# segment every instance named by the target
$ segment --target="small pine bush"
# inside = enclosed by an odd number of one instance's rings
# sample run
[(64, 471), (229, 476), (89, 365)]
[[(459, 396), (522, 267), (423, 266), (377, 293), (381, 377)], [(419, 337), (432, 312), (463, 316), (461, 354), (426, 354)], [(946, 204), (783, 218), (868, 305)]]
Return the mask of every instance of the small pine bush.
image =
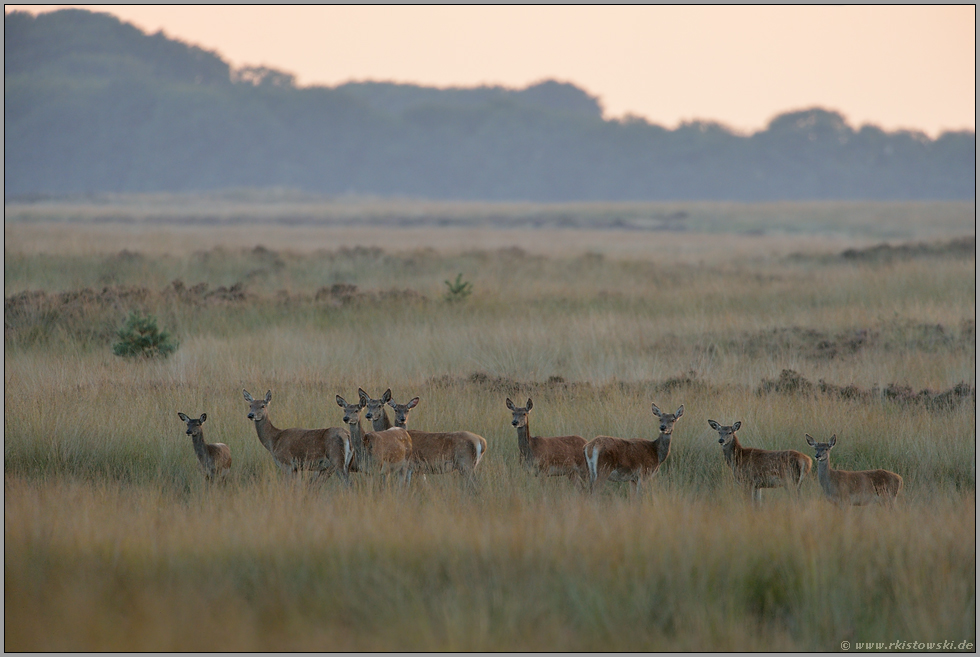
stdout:
[(129, 316), (122, 327), (116, 332), (119, 340), (113, 347), (114, 354), (118, 356), (149, 359), (154, 358), (166, 358), (177, 349), (178, 343), (172, 340), (169, 333), (158, 328), (156, 318), (151, 315), (144, 316), (138, 311), (133, 311)]
[(462, 273), (458, 273), (455, 282), (451, 282), (448, 280), (444, 281), (448, 288), (448, 290), (444, 297), (447, 302), (457, 302), (466, 299), (472, 293), (473, 289), (471, 282), (462, 280)]

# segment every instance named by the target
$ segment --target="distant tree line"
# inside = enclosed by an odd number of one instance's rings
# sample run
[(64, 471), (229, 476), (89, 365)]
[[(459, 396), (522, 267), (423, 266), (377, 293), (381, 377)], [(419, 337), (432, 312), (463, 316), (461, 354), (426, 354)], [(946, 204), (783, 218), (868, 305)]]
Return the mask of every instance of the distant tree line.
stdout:
[(5, 196), (94, 192), (185, 191), (277, 186), (329, 194), (345, 193), (449, 199), (554, 201), (597, 200), (973, 199), (975, 195), (975, 133), (950, 131), (935, 139), (910, 131), (886, 132), (874, 126), (851, 127), (840, 113), (818, 108), (780, 114), (763, 130), (745, 137), (713, 122), (689, 122), (671, 131), (642, 119), (604, 120), (598, 100), (571, 84), (549, 80), (520, 90), (492, 87), (437, 89), (404, 84), (364, 82), (330, 87), (298, 87), (290, 74), (259, 66), (234, 70), (215, 53), (156, 34), (149, 35), (107, 14), (66, 9), (36, 16), (16, 11), (5, 15)]

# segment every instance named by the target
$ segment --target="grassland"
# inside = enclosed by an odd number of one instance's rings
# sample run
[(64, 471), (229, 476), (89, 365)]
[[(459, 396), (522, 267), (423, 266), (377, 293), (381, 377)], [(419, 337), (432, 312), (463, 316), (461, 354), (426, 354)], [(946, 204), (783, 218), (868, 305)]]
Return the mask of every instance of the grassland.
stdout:
[[(975, 245), (972, 207), (964, 204), (498, 206), (260, 198), (133, 198), (9, 205), (5, 225), (5, 650), (837, 650), (843, 641), (976, 641)], [(333, 395), (353, 396), (359, 386), (376, 395), (389, 386), (398, 400), (421, 396), (412, 424), (422, 429), (467, 428), (489, 442), (476, 494), (452, 476), (430, 476), (404, 492), (359, 477), (348, 491), (338, 481), (289, 483), (276, 471), (246, 417), (241, 391), (274, 392), (271, 413), (276, 426), (338, 426), (342, 417)], [(504, 400), (534, 398), (533, 433), (655, 437), (651, 401), (670, 411), (684, 403), (669, 459), (639, 499), (617, 484), (590, 497), (561, 479), (537, 480), (522, 471)], [(800, 501), (784, 491), (766, 491), (762, 508), (753, 510), (726, 470), (709, 419), (741, 422), (744, 445), (809, 452), (802, 435), (839, 436), (832, 462), (843, 469), (888, 468), (906, 479), (899, 508), (837, 509), (823, 500), (815, 476), (805, 482)], [(131, 362), (111, 355), (115, 330), (132, 308), (154, 313), (181, 345), (165, 362)], [(206, 487), (176, 411), (209, 415), (204, 437), (231, 446), (234, 474), (224, 486)], [(463, 303), (444, 302), (445, 283), (461, 271), (476, 291)]]

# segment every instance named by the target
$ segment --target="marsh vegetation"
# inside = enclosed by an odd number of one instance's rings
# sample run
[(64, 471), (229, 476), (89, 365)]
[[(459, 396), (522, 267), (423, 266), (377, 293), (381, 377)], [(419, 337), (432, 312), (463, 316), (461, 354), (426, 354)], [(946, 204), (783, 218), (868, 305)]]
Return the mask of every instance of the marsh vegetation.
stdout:
[[(784, 204), (775, 212), (785, 230), (759, 236), (753, 208), (723, 207), (690, 216), (736, 216), (686, 230), (494, 227), (478, 211), (460, 212), (462, 226), (359, 227), (325, 219), (289, 226), (260, 217), (234, 223), (167, 223), (141, 215), (129, 223), (97, 222), (52, 203), (27, 221), (24, 208), (9, 208), (5, 227), (4, 454), (5, 476), (5, 650), (836, 650), (842, 641), (976, 639), (975, 247), (972, 204), (851, 205), (857, 219), (847, 233), (847, 208)], [(411, 427), (427, 431), (472, 430), (488, 442), (473, 491), (456, 475), (414, 477), (407, 491), (355, 473), (349, 490), (335, 477), (316, 483), (285, 480), (257, 438), (241, 390), (273, 391), (270, 415), (278, 428), (343, 426), (335, 395), (356, 400), (359, 386), (375, 396), (390, 387), (398, 403), (419, 396)], [(638, 496), (613, 481), (591, 496), (564, 477), (534, 477), (521, 467), (508, 399), (534, 399), (534, 434), (656, 438), (660, 429), (649, 405), (686, 410), (674, 429), (670, 455)], [(826, 502), (813, 472), (803, 481), (801, 499), (784, 489), (766, 490), (757, 509), (737, 486), (707, 419), (740, 424), (744, 446), (812, 452), (804, 436), (839, 437), (833, 467), (844, 470), (889, 469), (905, 480), (896, 508), (838, 508)], [(117, 329), (131, 312), (151, 313), (180, 345), (168, 359), (121, 359), (111, 353)], [(177, 412), (207, 416), (207, 441), (229, 445), (235, 464), (223, 483), (207, 485)], [(473, 293), (451, 304), (444, 299), (446, 284), (462, 272)], [(604, 222), (594, 206), (581, 205), (576, 214)], [(651, 204), (646, 213), (676, 211)]]

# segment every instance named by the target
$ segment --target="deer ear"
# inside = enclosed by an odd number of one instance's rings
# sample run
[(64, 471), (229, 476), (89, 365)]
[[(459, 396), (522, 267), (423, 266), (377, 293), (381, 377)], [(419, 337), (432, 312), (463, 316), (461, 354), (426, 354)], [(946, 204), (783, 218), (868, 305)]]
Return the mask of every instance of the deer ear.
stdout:
[(813, 446), (815, 446), (815, 442), (813, 438), (807, 433), (806, 435), (805, 433), (805, 438), (808, 445)]
[(340, 395), (336, 395), (336, 403), (342, 408), (346, 406), (346, 401)]
[(533, 407), (533, 403), (531, 398), (530, 397), (527, 399), (526, 410), (530, 411)]
[(708, 422), (709, 426), (713, 429), (717, 431), (720, 430), (720, 426), (716, 421), (709, 419)]
[(202, 413), (199, 420), (201, 423), (205, 422), (207, 418), (207, 414), (206, 413)]
[(733, 432), (739, 430), (741, 425), (741, 421), (736, 421), (732, 426), (732, 428)]
[(361, 397), (359, 400), (359, 406), (360, 408), (364, 408), (366, 406), (368, 397), (367, 399), (366, 395), (365, 397)]
[(679, 408), (677, 412), (675, 414), (675, 418), (679, 418), (683, 415), (684, 411), (684, 408), (683, 403)]
[(511, 399), (510, 398), (506, 398), (506, 405), (508, 409), (513, 411), (515, 407)]
[(416, 407), (418, 405), (419, 401), (419, 397), (415, 397), (406, 404), (406, 405), (408, 409), (412, 409)]
[(383, 393), (382, 398), (381, 398), (383, 403), (390, 401), (392, 397), (392, 394), (390, 388)]
[(177, 413), (180, 419), (185, 422), (188, 422), (189, 418), (184, 413), (180, 412)]
[(359, 399), (364, 400), (370, 397), (368, 395), (362, 388), (358, 388), (358, 393)]
[(254, 401), (253, 398), (247, 390), (243, 389), (243, 394), (244, 398), (247, 402), (251, 402)]
[(662, 413), (655, 403), (652, 403), (651, 406), (653, 414), (658, 417), (662, 417)]
[(394, 409), (396, 407), (396, 403), (391, 399), (390, 398), (386, 403)]
[(271, 402), (272, 396), (271, 390), (268, 390), (266, 395), (265, 398), (265, 402), (267, 403)]
[(832, 448), (836, 443), (837, 439), (836, 434), (833, 434), (831, 438), (829, 443)]

